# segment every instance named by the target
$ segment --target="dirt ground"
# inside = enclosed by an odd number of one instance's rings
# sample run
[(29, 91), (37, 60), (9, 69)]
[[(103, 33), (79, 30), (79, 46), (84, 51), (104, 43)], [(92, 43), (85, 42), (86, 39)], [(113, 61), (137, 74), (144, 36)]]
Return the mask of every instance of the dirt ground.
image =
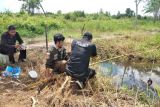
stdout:
[[(46, 69), (45, 70), (46, 54), (45, 43), (41, 43), (37, 44), (33, 44), (29, 45), (29, 49), (27, 53), (28, 57), (27, 62), (17, 64), (22, 67), (22, 72), (20, 78), (17, 80), (13, 80), (15, 79), (8, 78), (4, 80), (0, 80), (0, 107), (91, 107), (89, 106), (96, 107), (132, 107), (136, 106), (141, 107), (141, 104), (133, 97), (131, 97), (127, 94), (120, 93), (113, 89), (108, 82), (103, 81), (103, 79), (99, 78), (98, 78), (96, 82), (100, 85), (89, 84), (87, 88), (82, 91), (80, 95), (72, 95), (71, 93), (70, 86), (70, 82), (69, 82), (63, 86), (63, 84), (65, 81), (66, 76), (62, 74), (63, 75), (56, 75), (50, 79), (45, 77), (45, 73)], [(28, 71), (30, 71), (32, 67), (32, 65), (34, 70), (38, 72), (39, 76), (37, 80), (32, 80), (28, 75)], [(70, 49), (70, 42), (67, 42), (66, 47), (69, 52)], [(53, 43), (49, 43), (50, 46)], [(108, 85), (108, 88), (104, 88), (102, 87), (107, 87)]]

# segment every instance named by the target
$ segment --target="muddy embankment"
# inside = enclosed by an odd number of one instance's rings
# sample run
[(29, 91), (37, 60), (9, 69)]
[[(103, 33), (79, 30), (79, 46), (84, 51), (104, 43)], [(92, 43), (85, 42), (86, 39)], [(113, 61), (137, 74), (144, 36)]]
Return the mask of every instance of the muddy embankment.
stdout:
[[(97, 40), (94, 42), (96, 45), (97, 46), (98, 58), (93, 59), (92, 62), (93, 64), (97, 62), (109, 61), (113, 62), (130, 63), (135, 65), (136, 63), (138, 67), (138, 64), (144, 65), (142, 64), (148, 65), (148, 66), (153, 64), (158, 65), (160, 64), (160, 44), (156, 43), (151, 43), (147, 41), (155, 42), (149, 39), (151, 38), (149, 37), (148, 36), (144, 37), (146, 36), (139, 37), (135, 36), (131, 37), (129, 36), (125, 36), (123, 37), (115, 37), (111, 39), (101, 39)], [(147, 39), (146, 39), (147, 37), (149, 38)]]

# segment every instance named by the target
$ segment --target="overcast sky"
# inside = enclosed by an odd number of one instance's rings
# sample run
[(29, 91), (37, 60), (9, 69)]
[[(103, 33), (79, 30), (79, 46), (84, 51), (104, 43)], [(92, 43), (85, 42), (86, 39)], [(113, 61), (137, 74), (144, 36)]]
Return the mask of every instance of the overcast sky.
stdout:
[[(87, 13), (92, 13), (99, 12), (100, 9), (103, 9), (103, 11), (108, 11), (112, 14), (117, 14), (118, 11), (122, 12), (121, 13), (125, 12), (126, 8), (132, 8), (130, 9), (135, 10), (135, 0), (43, 0), (44, 2), (42, 4), (44, 8), (47, 12), (58, 12), (56, 11), (60, 10), (64, 13), (68, 12), (72, 12), (76, 10), (83, 10)], [(21, 7), (22, 2), (21, 2), (17, 0), (0, 0), (0, 11), (2, 12), (6, 10), (9, 10), (13, 12), (19, 12), (19, 11)], [(139, 14), (143, 15), (144, 14), (143, 9), (144, 3), (141, 3), (139, 7)]]

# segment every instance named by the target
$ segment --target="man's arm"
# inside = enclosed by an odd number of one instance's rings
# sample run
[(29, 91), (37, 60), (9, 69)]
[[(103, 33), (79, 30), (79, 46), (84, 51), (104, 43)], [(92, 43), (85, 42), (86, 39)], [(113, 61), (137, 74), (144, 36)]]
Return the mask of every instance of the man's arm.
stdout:
[(63, 52), (63, 60), (68, 60), (69, 58), (69, 53), (66, 52), (66, 49), (64, 49)]
[(19, 43), (20, 44), (24, 43), (23, 42), (23, 41), (18, 32), (16, 34), (17, 40)]
[(6, 41), (7, 41), (5, 37), (5, 34), (2, 34), (1, 37), (1, 43), (2, 45), (6, 45)]
[(76, 44), (76, 40), (73, 40), (71, 46), (71, 52)]
[(14, 52), (15, 46), (13, 45), (8, 45), (6, 35), (5, 33), (1, 35), (0, 46), (1, 44), (1, 53), (6, 54), (13, 54)]
[(91, 56), (93, 57), (97, 56), (97, 49), (95, 45), (94, 44), (92, 45), (91, 46), (92, 51)]
[(16, 47), (13, 45), (8, 45), (6, 35), (4, 32), (1, 36), (1, 40), (0, 44), (4, 46), (11, 47)]
[(47, 59), (46, 65), (48, 68), (52, 68), (53, 70), (53, 65), (54, 67), (56, 60), (57, 62), (58, 56), (56, 54), (56, 53), (53, 47), (52, 46), (49, 50), (49, 57)]

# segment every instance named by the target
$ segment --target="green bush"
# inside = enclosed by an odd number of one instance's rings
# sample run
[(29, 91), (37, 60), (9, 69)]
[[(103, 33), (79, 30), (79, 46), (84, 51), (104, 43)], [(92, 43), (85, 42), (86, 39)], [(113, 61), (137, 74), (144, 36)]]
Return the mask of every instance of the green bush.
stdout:
[[(67, 33), (65, 34), (74, 33), (72, 32), (73, 30), (75, 34), (77, 31), (80, 32), (84, 24), (86, 25), (85, 27), (85, 31), (103, 32), (110, 32), (134, 30), (135, 27), (134, 26), (135, 19), (131, 18), (127, 18), (115, 19), (105, 15), (106, 14), (101, 14), (97, 13), (93, 14), (86, 14), (82, 11), (76, 11), (76, 12), (64, 14), (56, 15), (58, 14), (47, 14), (47, 17), (41, 14), (37, 14), (33, 16), (31, 16), (25, 13), (18, 13), (14, 14), (9, 12), (3, 13), (0, 14), (0, 33), (1, 33), (5, 32), (8, 26), (9, 25), (13, 24), (14, 25), (18, 28), (17, 29), (22, 36), (30, 37), (39, 36), (44, 34), (44, 29), (47, 25), (49, 33), (51, 31), (57, 31)], [(138, 20), (139, 30), (144, 30), (157, 29), (157, 31), (160, 27), (160, 22), (158, 22), (154, 23), (151, 19), (140, 19), (142, 20)]]

